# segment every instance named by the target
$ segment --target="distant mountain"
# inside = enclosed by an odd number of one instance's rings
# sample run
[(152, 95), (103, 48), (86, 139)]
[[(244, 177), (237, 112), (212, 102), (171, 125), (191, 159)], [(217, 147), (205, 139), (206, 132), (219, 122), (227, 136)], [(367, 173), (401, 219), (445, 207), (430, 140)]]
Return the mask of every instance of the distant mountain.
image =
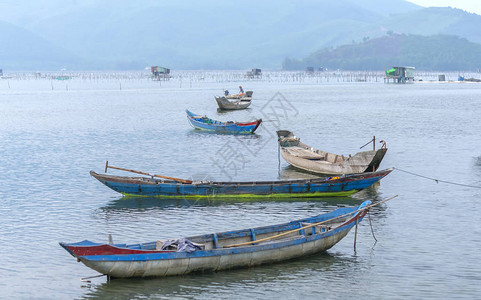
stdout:
[(59, 69), (75, 63), (75, 67), (80, 67), (81, 59), (68, 51), (24, 29), (0, 21), (0, 39), (1, 43), (0, 52), (0, 68), (18, 70), (44, 70)]
[[(140, 69), (152, 65), (159, 65), (177, 69), (221, 69), (278, 68), (285, 57), (302, 58), (320, 49), (383, 36), (389, 31), (427, 35), (444, 33), (455, 34), (473, 41), (481, 39), (476, 30), (481, 24), (481, 16), (453, 9), (426, 9), (403, 0), (335, 0), (288, 0), (268, 1), (246, 0), (239, 2), (208, 0), (187, 0), (171, 1), (145, 0), (139, 1), (115, 0), (3, 0), (0, 4), (0, 19), (24, 30), (62, 53), (60, 61), (37, 60), (48, 53), (32, 48), (30, 66), (36, 69), (35, 60), (40, 67), (49, 65), (54, 68), (65, 63), (62, 57), (72, 57), (68, 68), (99, 69)], [(11, 52), (7, 59), (12, 66), (24, 64), (24, 59)], [(0, 43), (7, 44), (6, 40), (0, 27)]]
[(481, 65), (481, 45), (456, 36), (442, 35), (429, 36), (394, 34), (356, 44), (346, 45), (335, 48), (327, 48), (316, 52), (301, 60), (286, 59), (283, 64), (283, 70), (304, 70), (308, 67), (333, 69), (356, 70), (382, 70), (394, 66), (413, 66), (420, 70), (452, 71), (465, 70), (477, 70)]
[(481, 33), (479, 29), (481, 26), (481, 16), (476, 14), (466, 12), (459, 9), (435, 7), (436, 8), (428, 8), (420, 10), (414, 10), (407, 13), (391, 15), (378, 22), (378, 25), (389, 29), (399, 33), (405, 33), (421, 35), (434, 35), (439, 34), (456, 35), (477, 43), (481, 43)]

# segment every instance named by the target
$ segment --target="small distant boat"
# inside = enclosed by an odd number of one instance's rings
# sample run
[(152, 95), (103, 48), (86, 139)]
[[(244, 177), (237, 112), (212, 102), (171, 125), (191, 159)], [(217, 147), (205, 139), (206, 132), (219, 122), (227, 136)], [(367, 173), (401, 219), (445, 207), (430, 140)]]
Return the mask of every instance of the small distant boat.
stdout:
[(387, 150), (384, 142), (380, 149), (376, 150), (360, 152), (352, 156), (347, 156), (330, 153), (313, 148), (301, 142), (291, 131), (285, 130), (277, 130), (278, 139), (281, 155), (288, 163), (297, 168), (314, 173), (335, 175), (344, 174), (369, 172), (373, 172), (377, 170)]
[(191, 125), (196, 129), (218, 132), (219, 133), (247, 134), (253, 134), (262, 122), (262, 118), (255, 121), (243, 123), (230, 121), (224, 122), (213, 120), (205, 116), (201, 116), (193, 113), (188, 110), (186, 110), (188, 120)]
[(147, 277), (180, 275), (196, 272), (218, 271), (235, 268), (246, 267), (278, 262), (314, 254), (331, 248), (346, 236), (351, 229), (361, 221), (372, 205), (370, 201), (365, 201), (360, 206), (352, 208), (339, 208), (331, 212), (282, 224), (224, 232), (207, 234), (171, 240), (163, 240), (134, 244), (95, 243), (87, 240), (75, 243), (58, 243), (80, 262), (92, 269), (113, 278)]
[(481, 79), (471, 78), (463, 78), (462, 82), (463, 81), (470, 82), (481, 82)]
[(219, 97), (215, 97), (215, 98), (220, 109), (225, 110), (235, 110), (244, 109), (250, 106), (251, 104), (252, 97), (253, 91), (246, 91), (246, 93), (244, 94), (230, 95)]
[(113, 190), (128, 196), (153, 196), (186, 198), (191, 197), (237, 197), (241, 196), (258, 197), (311, 197), (334, 196), (347, 196), (369, 187), (390, 173), (393, 169), (388, 169), (376, 172), (310, 179), (283, 180), (277, 181), (222, 182), (210, 181), (194, 181), (170, 177), (111, 166), (107, 162), (105, 171), (110, 168), (141, 174), (150, 177), (134, 177), (99, 174), (91, 170), (89, 174)]

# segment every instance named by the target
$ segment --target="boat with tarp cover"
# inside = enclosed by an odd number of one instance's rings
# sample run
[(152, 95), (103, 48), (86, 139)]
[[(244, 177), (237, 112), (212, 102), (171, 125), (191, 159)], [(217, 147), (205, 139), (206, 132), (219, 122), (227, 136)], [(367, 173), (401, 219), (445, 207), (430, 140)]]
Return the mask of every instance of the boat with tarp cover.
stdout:
[(129, 244), (97, 243), (86, 240), (76, 243), (61, 243), (59, 244), (80, 262), (92, 269), (113, 278), (148, 277), (159, 277), (175, 275), (180, 275), (196, 272), (218, 271), (235, 268), (247, 267), (278, 262), (310, 255), (330, 249), (347, 235), (352, 227), (356, 226), (363, 219), (371, 205), (371, 201), (366, 201), (359, 206), (351, 208), (347, 207), (337, 209), (328, 213), (280, 224), (246, 229), (200, 235), (177, 239), (152, 241), (147, 243)]

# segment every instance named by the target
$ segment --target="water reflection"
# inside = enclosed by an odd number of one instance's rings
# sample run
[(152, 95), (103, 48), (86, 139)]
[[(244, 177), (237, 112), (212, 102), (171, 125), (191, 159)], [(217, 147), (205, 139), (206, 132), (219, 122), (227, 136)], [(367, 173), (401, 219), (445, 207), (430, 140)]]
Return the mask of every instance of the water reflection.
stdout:
[(290, 165), (288, 165), (288, 166), (281, 169), (279, 173), (279, 179), (281, 180), (285, 180), (306, 179), (310, 179), (328, 177), (330, 176), (326, 175), (322, 175), (309, 172), (298, 169)]
[(228, 295), (235, 296), (239, 291), (248, 289), (260, 297), (269, 295), (271, 292), (265, 287), (283, 284), (293, 285), (298, 284), (305, 285), (312, 282), (312, 274), (324, 273), (324, 277), (330, 277), (334, 280), (344, 278), (346, 270), (356, 269), (357, 258), (350, 256), (345, 256), (324, 252), (319, 254), (286, 262), (244, 269), (238, 269), (212, 273), (204, 273), (162, 278), (140, 279), (115, 279), (108, 282), (92, 285), (87, 293), (82, 298), (87, 299), (114, 299), (118, 297), (124, 298), (127, 294), (129, 299), (157, 298), (181, 297), (192, 298), (201, 297), (218, 298)]
[(302, 218), (329, 212), (339, 207), (353, 207), (360, 204), (359, 200), (348, 197), (302, 198), (258, 198), (248, 199), (244, 198), (232, 199), (200, 199), (202, 200), (150, 198), (123, 198), (112, 201), (105, 206), (95, 210), (93, 214), (94, 219), (102, 220), (104, 231), (113, 234), (118, 241), (129, 242), (149, 241), (164, 238), (170, 238), (256, 227), (282, 223)]
[[(226, 114), (225, 115), (239, 112), (240, 111), (232, 110), (226, 110), (219, 108), (217, 108), (217, 113), (218, 115), (222, 115)], [(251, 108), (249, 107), (241, 110), (244, 112), (248, 112), (251, 111)]]
[(232, 136), (247, 137), (257, 139), (255, 138), (260, 138), (260, 135), (256, 133), (250, 134), (241, 134), (233, 132), (219, 132), (213, 131), (201, 130), (193, 128), (191, 128), (191, 130), (186, 134), (191, 136), (196, 135), (218, 135), (223, 136), (227, 135), (228, 136)]
[(265, 197), (267, 198), (253, 197), (225, 198), (173, 198), (151, 197), (121, 197), (110, 202), (105, 206), (99, 209), (103, 211), (137, 211), (157, 209), (158, 210), (167, 210), (171, 208), (208, 207), (215, 207), (234, 204), (253, 205), (262, 205), (262, 203), (270, 202), (293, 203), (299, 202), (300, 204), (311, 202), (315, 203), (321, 206), (331, 207), (338, 206), (358, 206), (363, 201), (350, 197), (331, 197), (297, 198), (275, 197)]

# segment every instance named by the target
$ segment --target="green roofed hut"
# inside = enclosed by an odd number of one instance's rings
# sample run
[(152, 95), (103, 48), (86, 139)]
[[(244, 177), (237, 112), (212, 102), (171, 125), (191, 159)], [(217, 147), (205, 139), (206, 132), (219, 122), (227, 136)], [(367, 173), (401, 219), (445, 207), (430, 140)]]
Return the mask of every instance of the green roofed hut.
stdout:
[(384, 79), (385, 84), (386, 83), (390, 83), (392, 79), (393, 84), (394, 83), (413, 83), (414, 81), (414, 67), (392, 67), (392, 68), (386, 71), (386, 75)]
[(168, 68), (156, 66), (152, 66), (151, 69), (152, 75), (152, 79), (155, 80), (166, 80), (170, 79), (170, 69)]

